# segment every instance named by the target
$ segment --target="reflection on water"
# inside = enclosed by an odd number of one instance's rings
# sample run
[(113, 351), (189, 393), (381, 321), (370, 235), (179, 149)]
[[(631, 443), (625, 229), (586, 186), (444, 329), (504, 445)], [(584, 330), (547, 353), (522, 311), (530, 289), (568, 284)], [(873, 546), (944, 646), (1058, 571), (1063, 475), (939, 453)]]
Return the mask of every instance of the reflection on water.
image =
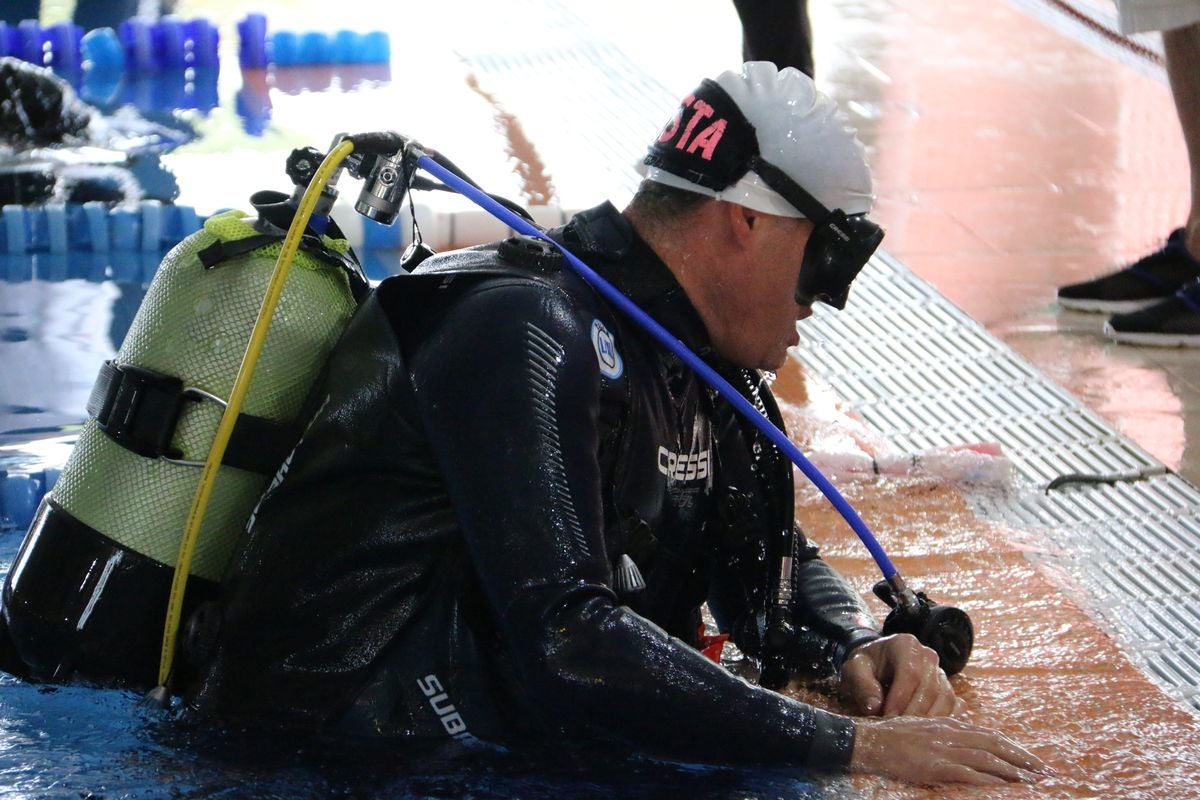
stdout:
[[(20, 443), (31, 439), (59, 434), (81, 423), (91, 386), (104, 360), (113, 357), (120, 346), (164, 253), (84, 253), (69, 254), (0, 255), (0, 446)], [(367, 275), (376, 281), (399, 271), (397, 251), (365, 251), (359, 255)]]
[(152, 275), (162, 254), (81, 254), (69, 255), (0, 256), (0, 364), (0, 445), (56, 434), (83, 421), (88, 394), (102, 362), (115, 354), (145, 293), (148, 276)]
[(90, 71), (78, 77), (76, 85), (83, 100), (98, 107), (102, 112), (111, 113), (124, 106), (134, 106), (144, 115), (151, 117), (177, 119), (176, 111), (183, 110), (211, 111), (219, 105), (218, 74), (214, 69), (171, 70), (150, 74), (133, 74), (123, 71)]

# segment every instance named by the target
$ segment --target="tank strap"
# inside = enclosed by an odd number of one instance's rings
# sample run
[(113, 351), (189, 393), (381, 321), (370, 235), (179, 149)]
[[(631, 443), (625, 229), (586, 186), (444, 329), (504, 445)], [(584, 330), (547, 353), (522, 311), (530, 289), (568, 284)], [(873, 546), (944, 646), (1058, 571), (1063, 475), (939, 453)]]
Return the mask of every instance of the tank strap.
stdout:
[[(353, 253), (342, 253), (328, 246), (317, 236), (305, 233), (301, 239), (300, 250), (329, 265), (343, 270), (348, 279), (352, 295), (357, 303), (361, 304), (369, 290), (369, 282)], [(263, 247), (282, 242), (285, 237), (282, 233), (262, 233), (235, 240), (219, 240), (195, 253), (205, 269), (212, 269), (227, 260), (246, 254)]]
[(219, 240), (195, 253), (205, 269), (211, 269), (223, 262), (235, 257), (272, 244), (282, 242), (284, 236), (280, 234), (258, 234), (235, 240)]
[[(178, 377), (131, 365), (121, 365), (110, 359), (103, 364), (87, 404), (87, 412), (97, 421), (99, 429), (120, 446), (145, 457), (179, 461), (182, 453), (171, 444), (184, 402), (207, 400), (224, 406), (225, 401), (203, 390), (185, 386)], [(299, 438), (300, 429), (244, 413), (239, 416), (222, 463), (228, 466), (269, 475), (274, 473)], [(188, 464), (202, 462), (178, 462)]]

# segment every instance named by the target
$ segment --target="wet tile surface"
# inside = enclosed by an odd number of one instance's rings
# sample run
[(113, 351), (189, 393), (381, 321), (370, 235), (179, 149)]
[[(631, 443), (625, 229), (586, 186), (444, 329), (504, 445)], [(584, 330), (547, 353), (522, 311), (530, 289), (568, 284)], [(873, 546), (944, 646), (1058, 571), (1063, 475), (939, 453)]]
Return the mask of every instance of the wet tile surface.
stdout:
[[(1170, 93), (1159, 68), (1148, 60), (1131, 64), (1126, 53), (1096, 50), (1027, 12), (1036, 2), (1014, 4), (984, 0), (843, 0), (812, 6), (818, 83), (845, 107), (868, 148), (876, 179), (877, 217), (889, 230), (883, 247), (1150, 454), (1194, 482), (1200, 482), (1200, 352), (1116, 346), (1102, 336), (1103, 316), (1059, 311), (1055, 303), (1055, 288), (1108, 271), (1155, 249), (1187, 213), (1186, 161)], [(621, 0), (603, 8), (570, 8), (616, 44), (634, 64), (675, 92), (689, 89), (698, 75), (726, 68), (738, 58), (737, 21), (730, 8), (715, 3), (697, 15), (663, 2), (651, 8)], [(663, 31), (685, 16), (690, 47), (666, 47)]]
[(868, 3), (887, 24), (856, 37), (862, 5), (838, 4), (855, 22), (828, 28), (847, 31), (837, 47), (876, 65), (888, 80), (870, 74), (853, 79), (853, 57), (836, 68), (835, 94), (845, 103), (868, 90), (883, 110), (879, 122), (867, 128), (880, 198), (877, 215), (890, 231), (884, 247), (1140, 446), (1194, 482), (1200, 480), (1200, 352), (1119, 346), (1102, 338), (1103, 316), (1059, 311), (1054, 301), (1056, 287), (1101, 273), (1156, 248), (1187, 212), (1186, 160), (1174, 108), (1165, 83), (1084, 46), (1008, 4), (965, 1)]

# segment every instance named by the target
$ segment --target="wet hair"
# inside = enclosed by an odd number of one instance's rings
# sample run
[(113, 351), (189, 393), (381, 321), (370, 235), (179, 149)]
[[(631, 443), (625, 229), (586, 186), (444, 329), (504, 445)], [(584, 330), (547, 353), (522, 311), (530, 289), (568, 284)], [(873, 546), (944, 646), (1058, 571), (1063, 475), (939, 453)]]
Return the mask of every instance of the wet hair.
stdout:
[(695, 192), (677, 188), (653, 181), (644, 180), (639, 186), (630, 204), (631, 208), (651, 219), (658, 221), (673, 221), (691, 214), (704, 203), (712, 200), (712, 198)]

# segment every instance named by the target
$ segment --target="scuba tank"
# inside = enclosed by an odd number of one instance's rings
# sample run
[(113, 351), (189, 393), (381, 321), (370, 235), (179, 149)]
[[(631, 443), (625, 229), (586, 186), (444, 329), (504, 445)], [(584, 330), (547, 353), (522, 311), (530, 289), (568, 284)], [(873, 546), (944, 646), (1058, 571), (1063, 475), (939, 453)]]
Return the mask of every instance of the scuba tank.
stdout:
[[(116, 357), (103, 366), (88, 404), (89, 417), (57, 483), (38, 509), (4, 585), (0, 615), (0, 667), (32, 679), (59, 682), (75, 680), (140, 687), (154, 686), (159, 661), (164, 615), (191, 503), (295, 207), (283, 193), (261, 192), (250, 199), (259, 213), (257, 220), (234, 211), (216, 215), (166, 255)], [(303, 420), (296, 420), (310, 387), (369, 286), (337, 225), (329, 223), (329, 237), (306, 230), (259, 357), (258, 367), (218, 473), (190, 569), (183, 619), (215, 594), (228, 561), (257, 500), (297, 440)]]
[[(329, 155), (310, 147), (294, 150), (286, 163), (294, 194), (260, 192), (250, 199), (260, 216), (251, 223), (236, 211), (215, 216), (166, 256), (116, 358), (103, 367), (88, 404), (89, 419), (52, 492), (45, 497), (30, 526), (0, 596), (0, 669), (29, 679), (59, 682), (77, 680), (152, 689), (147, 704), (166, 704), (172, 685), (185, 685), (203, 664), (215, 633), (214, 601), (227, 565), (269, 480), (281, 473), (307, 419), (297, 418), (324, 362), (370, 287), (361, 268), (329, 213), (338, 195), (334, 187), (344, 159), (351, 175), (366, 182), (354, 209), (379, 224), (392, 224), (410, 187), (446, 188), (414, 178), (410, 164), (396, 159), (399, 139), (393, 133), (336, 137)], [(414, 241), (399, 265), (409, 268), (431, 251)], [(230, 429), (224, 409), (239, 412)], [(180, 649), (175, 635), (185, 619)], [(178, 648), (190, 659), (175, 660)]]

